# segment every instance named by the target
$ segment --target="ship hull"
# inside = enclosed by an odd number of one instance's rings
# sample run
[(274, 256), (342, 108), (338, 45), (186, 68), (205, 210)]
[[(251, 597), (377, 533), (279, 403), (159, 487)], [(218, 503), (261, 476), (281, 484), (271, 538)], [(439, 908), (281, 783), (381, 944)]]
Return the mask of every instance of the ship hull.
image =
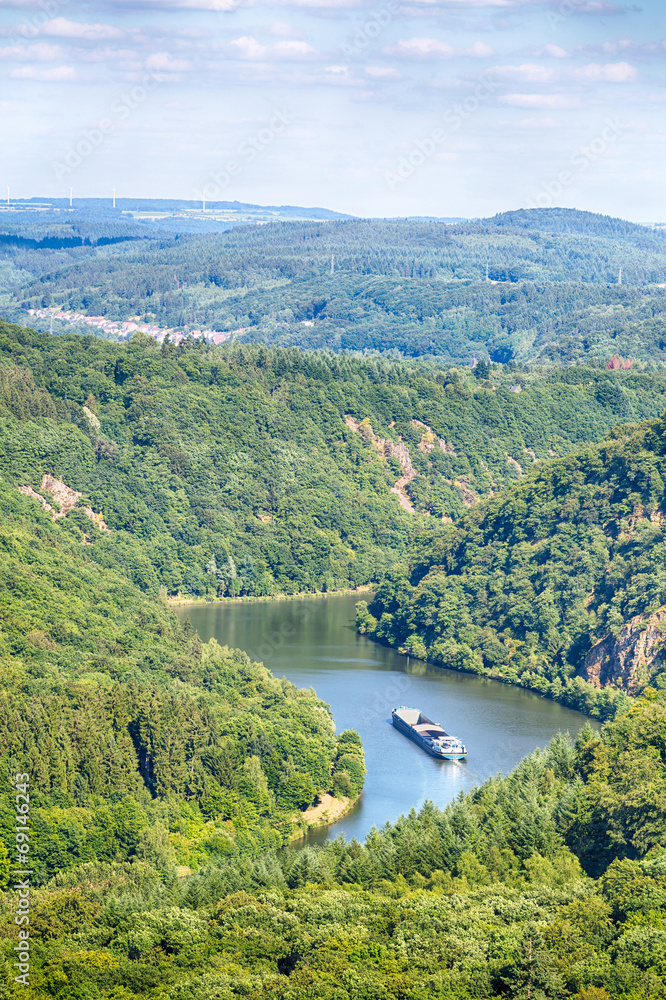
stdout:
[(454, 751), (450, 752), (437, 750), (425, 739), (407, 722), (394, 712), (392, 714), (392, 721), (395, 728), (418, 745), (427, 754), (437, 759), (453, 761), (466, 759), (467, 752)]

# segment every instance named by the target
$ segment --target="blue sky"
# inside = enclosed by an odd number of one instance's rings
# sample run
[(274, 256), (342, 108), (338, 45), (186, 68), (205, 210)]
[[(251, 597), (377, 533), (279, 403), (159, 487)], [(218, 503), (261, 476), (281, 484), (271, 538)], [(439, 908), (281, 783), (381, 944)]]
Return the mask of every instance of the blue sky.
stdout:
[(323, 0), (35, 0), (0, 0), (0, 60), (2, 128), (0, 192), (10, 184), (12, 196), (47, 195), (107, 196), (115, 184), (117, 195), (222, 199), (278, 204), (318, 205), (362, 215), (480, 216), (531, 205), (566, 205), (648, 222), (666, 218), (666, 7), (661, 0), (630, 4), (614, 0)]

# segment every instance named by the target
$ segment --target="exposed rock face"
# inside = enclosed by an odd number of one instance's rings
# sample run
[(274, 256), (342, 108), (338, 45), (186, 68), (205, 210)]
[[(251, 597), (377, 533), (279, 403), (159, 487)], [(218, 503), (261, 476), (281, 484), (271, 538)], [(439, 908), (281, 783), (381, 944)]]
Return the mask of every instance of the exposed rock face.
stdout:
[[(415, 508), (405, 488), (416, 478), (417, 473), (413, 466), (409, 450), (400, 437), (398, 442), (378, 437), (373, 430), (367, 418), (359, 423), (350, 414), (345, 414), (344, 419), (350, 429), (361, 434), (365, 442), (371, 444), (384, 458), (391, 457), (398, 458), (403, 474), (391, 488), (391, 492), (396, 495), (401, 506), (410, 513), (415, 513)], [(417, 447), (426, 454), (430, 453), (437, 444), (442, 451), (453, 456), (457, 454), (452, 444), (437, 436), (428, 425), (414, 419), (410, 423), (424, 431)], [(455, 480), (465, 506), (471, 506), (477, 501), (477, 497), (470, 490), (466, 479)], [(441, 520), (451, 521), (445, 514)], [(392, 421), (389, 427), (394, 427), (396, 422)], [(451, 485), (450, 480), (444, 479), (447, 484)]]
[(390, 439), (384, 439), (377, 436), (366, 417), (360, 424), (349, 415), (345, 415), (345, 421), (350, 429), (361, 434), (365, 441), (370, 444), (385, 458), (389, 456), (397, 458), (401, 466), (403, 475), (391, 488), (391, 492), (396, 495), (401, 506), (410, 513), (415, 513), (415, 509), (407, 493), (405, 488), (416, 476), (408, 449), (401, 439), (397, 443)]
[[(42, 505), (43, 509), (52, 515), (54, 521), (65, 516), (76, 507), (82, 495), (50, 474), (45, 474), (40, 485), (41, 491), (50, 493), (59, 509), (55, 509), (42, 495), (29, 486), (18, 486), (19, 492), (38, 501)], [(90, 507), (86, 506), (82, 508), (86, 514), (101, 531), (110, 531), (101, 514), (94, 512)]]
[(597, 687), (617, 686), (633, 696), (643, 690), (654, 676), (666, 665), (666, 606), (650, 615), (638, 615), (624, 625), (618, 636), (608, 635), (593, 647), (585, 658), (583, 676)]

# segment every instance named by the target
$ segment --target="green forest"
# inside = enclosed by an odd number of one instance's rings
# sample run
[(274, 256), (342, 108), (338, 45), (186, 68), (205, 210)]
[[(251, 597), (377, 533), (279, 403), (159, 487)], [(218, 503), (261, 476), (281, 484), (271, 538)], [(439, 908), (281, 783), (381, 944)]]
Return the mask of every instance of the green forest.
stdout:
[[(12, 484), (40, 492), (44, 475), (54, 476), (81, 495), (75, 508), (57, 522), (61, 530), (90, 541), (88, 559), (126, 575), (145, 593), (233, 596), (336, 590), (375, 583), (405, 558), (410, 544), (426, 526), (444, 518), (458, 520), (470, 504), (513, 482), (554, 455), (566, 455), (587, 442), (601, 440), (617, 423), (654, 417), (666, 409), (666, 375), (661, 371), (617, 370), (588, 366), (520, 373), (499, 365), (447, 370), (371, 356), (364, 358), (235, 344), (213, 347), (199, 341), (160, 345), (141, 335), (125, 345), (77, 335), (52, 336), (0, 323), (0, 471)], [(106, 531), (84, 515), (86, 505), (105, 520)], [(391, 491), (403, 479), (402, 496)]]
[(157, 823), (139, 838), (127, 861), (92, 856), (53, 876), (33, 893), (31, 987), (12, 984), (15, 897), (6, 893), (1, 910), (6, 997), (121, 1000), (138, 997), (178, 1000), (231, 1000), (236, 997), (337, 1000), (390, 997), (399, 1000), (508, 997), (640, 1000), (663, 997), (666, 991), (666, 874), (665, 695), (647, 690), (643, 697), (599, 735), (586, 726), (574, 743), (564, 735), (529, 757), (509, 776), (494, 778), (442, 811), (430, 805), (370, 834), (364, 844), (336, 839), (325, 847), (220, 857), (191, 875), (179, 876), (160, 841)]
[(140, 849), (174, 858), (168, 832), (174, 835), (179, 863), (190, 866), (236, 850), (280, 845), (300, 833), (299, 814), (325, 790), (352, 799), (363, 787), (363, 751), (356, 733), (335, 734), (330, 709), (314, 695), (276, 678), (241, 651), (202, 642), (186, 622), (182, 627), (164, 601), (147, 598), (127, 577), (92, 560), (78, 528), (55, 525), (50, 516), (3, 479), (0, 487), (1, 545), (0, 662), (3, 676), (0, 697), (0, 759), (3, 768), (0, 837), (6, 846), (12, 839), (9, 774), (30, 770), (34, 859), (44, 879), (90, 859), (123, 859)]
[(626, 621), (646, 618), (666, 603), (665, 546), (663, 514), (666, 473), (666, 419), (615, 428), (606, 441), (559, 460), (554, 460), (499, 495), (475, 506), (456, 524), (425, 531), (414, 543), (404, 570), (398, 570), (383, 582), (371, 604), (359, 603), (357, 626), (374, 638), (445, 666), (474, 672), (528, 687), (578, 708), (606, 716), (622, 705), (621, 684), (598, 693), (590, 691), (581, 677), (584, 658), (597, 641), (609, 634), (617, 636)]
[[(119, 319), (136, 316), (181, 329), (246, 329), (224, 344), (136, 336), (122, 343), (56, 327), (56, 335), (0, 320), (0, 1000), (260, 1000), (491, 1000), (666, 1000), (666, 662), (662, 638), (666, 603), (666, 346), (662, 322), (666, 268), (664, 233), (611, 218), (557, 209), (465, 222), (301, 218), (199, 234), (112, 214), (38, 214), (0, 234), (0, 306), (9, 320), (55, 306)], [(315, 807), (332, 799), (345, 810), (363, 793), (366, 771), (362, 740), (353, 729), (337, 730), (329, 705), (232, 647), (202, 640), (173, 600), (252, 599), (361, 589), (375, 592), (357, 603), (358, 630), (419, 660), (529, 689), (601, 720), (565, 735), (441, 809), (430, 802), (358, 840), (303, 846)], [(15, 981), (22, 899), (15, 883), (17, 832), (29, 811), (30, 821), (30, 986)]]
[[(474, 355), (495, 361), (550, 364), (621, 355), (649, 362), (666, 359), (663, 323), (666, 299), (666, 239), (660, 231), (589, 213), (560, 209), (541, 209), (467, 222), (356, 219), (272, 222), (265, 225), (242, 225), (222, 233), (171, 232), (126, 215), (107, 213), (95, 223), (90, 214), (39, 221), (39, 214), (5, 223), (6, 235), (0, 238), (0, 303), (9, 319), (26, 320), (26, 309), (61, 309), (118, 320), (137, 319), (184, 331), (207, 329), (234, 332), (239, 339), (283, 346), (345, 351), (374, 351), (469, 365)], [(72, 239), (88, 241), (86, 246), (62, 245), (68, 233)]]

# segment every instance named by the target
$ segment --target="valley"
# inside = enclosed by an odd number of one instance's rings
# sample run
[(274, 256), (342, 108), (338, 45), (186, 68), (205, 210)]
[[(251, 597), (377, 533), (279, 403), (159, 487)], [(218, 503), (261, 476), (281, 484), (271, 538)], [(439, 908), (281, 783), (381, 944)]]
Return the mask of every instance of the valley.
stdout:
[[(640, 1000), (666, 993), (664, 918), (666, 835), (666, 703), (664, 538), (666, 425), (663, 312), (666, 254), (663, 232), (610, 218), (560, 209), (515, 212), (477, 221), (368, 220), (282, 209), (236, 206), (245, 225), (198, 231), (184, 208), (136, 204), (131, 216), (61, 206), (0, 220), (0, 542), (0, 959), (6, 972), (0, 996), (71, 1000), (234, 1000), (238, 997), (333, 1000), (488, 1000), (492, 997)], [(31, 987), (14, 981), (16, 783), (29, 773)], [(433, 760), (389, 725), (398, 703), (420, 709), (465, 741), (466, 762)]]

